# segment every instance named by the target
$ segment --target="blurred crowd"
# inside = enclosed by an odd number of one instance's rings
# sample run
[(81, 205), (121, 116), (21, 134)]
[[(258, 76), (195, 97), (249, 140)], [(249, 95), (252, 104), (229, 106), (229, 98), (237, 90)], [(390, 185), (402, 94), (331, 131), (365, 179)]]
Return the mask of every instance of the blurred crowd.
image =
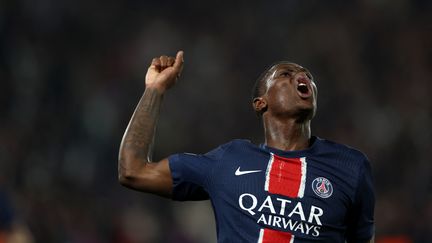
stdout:
[(252, 109), (250, 96), (253, 83), (262, 71), (275, 61), (288, 60), (301, 64), (312, 71), (318, 87), (318, 112), (311, 126), (315, 135), (355, 147), (366, 153), (371, 160), (376, 186), (376, 242), (432, 242), (432, 167), (430, 153), (432, 146), (432, 95), (432, 2), (427, 0), (301, 1), (223, 2), (110, 0), (106, 1), (0, 0), (0, 242), (139, 243), (143, 242), (194, 243), (217, 242), (210, 202), (179, 203), (122, 188), (117, 182), (117, 163), (118, 149), (124, 130), (144, 88), (144, 76), (152, 57), (162, 55), (173, 55), (180, 49), (185, 51), (185, 68), (180, 81), (165, 97), (157, 132), (154, 157), (159, 159), (174, 153), (183, 152), (203, 153), (234, 138), (245, 138), (257, 143), (262, 143), (262, 128)]

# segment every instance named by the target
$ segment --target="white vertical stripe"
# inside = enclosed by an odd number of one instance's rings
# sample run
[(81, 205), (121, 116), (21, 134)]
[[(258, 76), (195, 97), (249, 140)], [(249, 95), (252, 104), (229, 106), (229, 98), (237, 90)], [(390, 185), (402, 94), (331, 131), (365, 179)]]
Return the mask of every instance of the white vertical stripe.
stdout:
[(257, 243), (262, 243), (264, 235), (264, 229), (260, 229), (260, 231), (258, 241)]
[(295, 236), (293, 234), (291, 237), (290, 243), (294, 243), (294, 240)]
[(305, 185), (306, 183), (306, 178), (307, 166), (306, 157), (302, 157), (301, 159), (300, 157), (301, 165), (301, 179), (298, 193), (298, 197), (301, 198), (304, 196)]
[(274, 155), (273, 153), (269, 153), (271, 154), (268, 164), (266, 171), (265, 189), (265, 191), (268, 191), (269, 189), (270, 174), (272, 166), (274, 159)]

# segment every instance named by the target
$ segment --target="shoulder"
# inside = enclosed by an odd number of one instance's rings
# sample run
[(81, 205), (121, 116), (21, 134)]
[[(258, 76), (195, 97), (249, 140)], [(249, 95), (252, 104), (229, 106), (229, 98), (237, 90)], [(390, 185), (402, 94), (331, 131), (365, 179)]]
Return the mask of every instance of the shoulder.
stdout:
[(241, 153), (241, 154), (245, 153), (249, 153), (256, 150), (257, 151), (259, 150), (259, 146), (251, 142), (250, 140), (246, 139), (233, 139), (229, 141), (217, 147), (217, 148), (209, 152), (212, 153), (213, 151), (217, 151), (219, 155), (237, 154)]
[(250, 140), (246, 139), (233, 139), (224, 145), (222, 146), (226, 146), (234, 150), (241, 149), (248, 150), (253, 149), (251, 150), (260, 149), (259, 145), (257, 145)]
[(319, 150), (323, 153), (329, 153), (333, 154), (342, 160), (354, 162), (356, 164), (362, 166), (369, 166), (369, 160), (366, 154), (359, 150), (349, 145), (336, 142), (331, 140), (319, 138), (317, 138), (320, 142)]
[(250, 146), (255, 146), (249, 140), (245, 139), (233, 139), (229, 141), (218, 146), (212, 150), (206, 153), (206, 155), (216, 155), (221, 156), (227, 152), (227, 151), (238, 150), (238, 149)]
[(326, 139), (318, 138), (321, 142), (321, 145), (322, 149), (328, 149), (328, 150), (346, 154), (349, 155), (363, 159), (367, 159), (367, 156), (361, 151), (349, 145), (340, 143), (330, 140)]
[(256, 146), (250, 140), (246, 139), (241, 139), (237, 138), (229, 141), (220, 145), (219, 147), (227, 148), (235, 146)]
[(238, 146), (241, 145), (239, 146), (244, 145), (242, 146), (247, 145), (253, 145), (253, 144), (250, 140), (246, 139), (242, 139), (236, 138), (238, 139), (233, 139), (228, 143), (230, 143), (234, 144)]

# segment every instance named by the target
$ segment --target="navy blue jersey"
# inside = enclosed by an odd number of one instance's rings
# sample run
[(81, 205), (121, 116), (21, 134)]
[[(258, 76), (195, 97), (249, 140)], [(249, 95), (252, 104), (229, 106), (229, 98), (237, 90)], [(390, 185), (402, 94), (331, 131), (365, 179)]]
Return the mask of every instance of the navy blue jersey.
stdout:
[(365, 155), (355, 149), (312, 136), (312, 144), (308, 149), (297, 151), (283, 151), (262, 145), (258, 146), (246, 140), (233, 140), (203, 155), (187, 154), (176, 154), (169, 157), (169, 164), (173, 180), (173, 199), (179, 201), (210, 199), (213, 207), (216, 220), (218, 242), (311, 242), (315, 241), (328, 242), (360, 242), (368, 240), (372, 237), (374, 229), (374, 194), (372, 184), (370, 165)]

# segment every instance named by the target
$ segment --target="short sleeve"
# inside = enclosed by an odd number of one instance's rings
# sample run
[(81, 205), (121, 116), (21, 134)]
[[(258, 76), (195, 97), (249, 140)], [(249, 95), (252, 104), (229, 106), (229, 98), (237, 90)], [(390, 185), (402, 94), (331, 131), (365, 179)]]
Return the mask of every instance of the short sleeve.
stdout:
[(366, 160), (363, 168), (360, 174), (358, 186), (355, 201), (351, 210), (347, 234), (347, 242), (366, 242), (372, 238), (374, 234), (374, 218), (375, 196), (373, 185), (373, 181), (372, 176), (371, 169), (369, 161)]
[(172, 199), (180, 201), (193, 200), (205, 200), (209, 198), (207, 191), (208, 187), (207, 183), (213, 167), (222, 157), (226, 149), (229, 145), (229, 142), (205, 154), (194, 154), (188, 153), (174, 154), (168, 158), (173, 184)]

